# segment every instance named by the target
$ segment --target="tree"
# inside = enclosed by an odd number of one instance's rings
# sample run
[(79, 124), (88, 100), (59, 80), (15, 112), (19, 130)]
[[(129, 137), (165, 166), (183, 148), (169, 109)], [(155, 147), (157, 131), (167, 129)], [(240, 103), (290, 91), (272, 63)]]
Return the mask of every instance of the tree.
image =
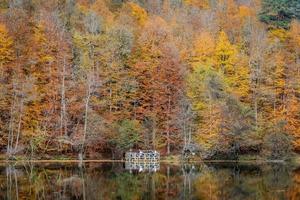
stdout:
[(284, 130), (284, 121), (281, 121), (274, 127), (272, 132), (268, 134), (265, 135), (263, 143), (263, 155), (267, 157), (269, 159), (282, 159), (284, 160), (290, 158), (291, 154), (292, 145), (291, 142), (291, 138), (288, 133), (287, 134)]
[(213, 64), (213, 56), (215, 53), (215, 41), (211, 33), (207, 32), (202, 32), (195, 38), (195, 42), (192, 53), (192, 57), (190, 61), (191, 64), (194, 68), (199, 66), (200, 65), (207, 65), (212, 66)]
[(131, 70), (128, 66), (128, 58), (132, 50), (133, 42), (133, 34), (128, 30), (125, 27), (119, 26), (113, 28), (108, 32), (103, 41), (103, 45), (101, 48), (101, 56), (99, 70), (99, 74), (101, 78), (102, 85), (99, 91), (102, 97), (98, 102), (103, 108), (103, 112), (107, 113), (112, 117), (118, 120), (128, 118), (129, 114), (132, 110), (132, 106), (134, 98), (133, 97), (136, 87), (135, 79)]
[(3, 108), (3, 113), (5, 109), (5, 107), (9, 106), (9, 99), (7, 99), (9, 94), (9, 84), (11, 84), (11, 80), (12, 72), (13, 68), (12, 67), (8, 65), (14, 58), (13, 45), (13, 41), (11, 37), (9, 37), (8, 31), (5, 25), (1, 24), (0, 25), (0, 64), (1, 84), (1, 88), (2, 92), (1, 92), (3, 95), (1, 103), (1, 111)]
[(244, 25), (246, 21), (242, 15), (240, 15), (240, 10), (238, 4), (233, 0), (220, 0), (215, 3), (217, 3), (216, 8), (217, 10), (215, 19), (216, 18), (219, 29), (217, 29), (217, 31), (221, 29), (227, 33), (231, 41), (233, 41), (237, 43), (241, 42), (241, 37), (243, 33), (243, 31)]
[(139, 25), (143, 26), (146, 22), (148, 17), (147, 12), (141, 7), (139, 5), (132, 2), (130, 2), (126, 4), (129, 6), (129, 7), (131, 11), (132, 16), (136, 19), (139, 24)]
[[(11, 151), (14, 147), (12, 147), (14, 138), (12, 133), (10, 130), (11, 128), (7, 126), (12, 119), (12, 114), (14, 107), (13, 103), (14, 99), (12, 91), (12, 82), (13, 70), (11, 60), (12, 62), (14, 58), (13, 45), (13, 41), (11, 37), (9, 37), (8, 30), (4, 24), (0, 24), (0, 72), (1, 76), (0, 81), (0, 110), (1, 111), (0, 118), (0, 130), (3, 135), (7, 131), (7, 153), (11, 155)], [(0, 144), (3, 145), (5, 144)]]
[(45, 29), (41, 23), (33, 29), (34, 33), (32, 37), (32, 45), (30, 49), (31, 60), (29, 60), (29, 66), (25, 70), (27, 71), (28, 81), (29, 79), (33, 87), (28, 92), (32, 98), (27, 101), (25, 105), (24, 112), (25, 112), (23, 120), (24, 126), (24, 131), (29, 135), (35, 135), (40, 130), (44, 128), (44, 124), (45, 120), (44, 115), (47, 111), (49, 104), (48, 94), (50, 94), (51, 89), (48, 87), (50, 82), (49, 71), (49, 66), (54, 59), (53, 54), (52, 54), (54, 50), (52, 45), (47, 39), (45, 33)]
[(196, 124), (197, 124), (196, 128), (197, 132), (196, 131), (195, 139), (201, 149), (203, 158), (207, 157), (214, 153), (217, 143), (221, 129), (222, 115), (221, 111), (223, 103), (224, 93), (224, 86), (222, 82), (221, 76), (212, 68), (204, 65), (200, 65), (192, 71), (187, 78), (188, 87), (187, 92), (188, 97), (190, 98), (193, 106), (193, 110), (197, 113)]
[(1, 70), (3, 65), (8, 63), (8, 62), (12, 61), (13, 57), (13, 51), (12, 49), (13, 41), (11, 37), (9, 37), (8, 31), (5, 25), (4, 24), (0, 24), (0, 44), (1, 42), (0, 51), (0, 62)]
[(215, 69), (223, 73), (226, 83), (229, 87), (229, 91), (234, 93), (240, 97), (245, 99), (248, 94), (249, 90), (249, 69), (244, 59), (246, 58), (241, 55), (238, 55), (238, 50), (236, 46), (231, 44), (225, 32), (221, 31), (219, 34), (218, 40), (216, 45), (214, 63)]
[(173, 118), (178, 105), (179, 92), (181, 94), (182, 82), (182, 78), (179, 60), (179, 55), (177, 49), (171, 42), (171, 36), (169, 27), (163, 19), (157, 17), (148, 21), (145, 25), (144, 31), (139, 38), (138, 43), (132, 58), (132, 69), (135, 73), (138, 84), (138, 90), (136, 96), (136, 107), (135, 112), (139, 120), (143, 121), (144, 126), (147, 127), (148, 133), (145, 133), (145, 145), (147, 148), (150, 144), (154, 148), (166, 147), (167, 154), (169, 154), (172, 141), (171, 135), (176, 136), (175, 131), (171, 130)]
[(217, 148), (217, 152), (216, 157), (220, 153), (221, 155), (226, 157), (230, 159), (238, 159), (239, 155), (243, 149), (259, 149), (259, 139), (253, 131), (254, 123), (254, 117), (252, 109), (248, 106), (240, 102), (235, 96), (228, 95), (225, 100), (225, 106), (223, 107), (222, 114), (223, 119), (221, 124), (222, 128), (219, 139), (219, 144)]
[(255, 113), (255, 122), (256, 128), (259, 128), (260, 122), (260, 114), (259, 112), (261, 104), (260, 103), (262, 99), (262, 92), (261, 88), (263, 84), (262, 82), (263, 76), (263, 71), (265, 61), (265, 57), (267, 44), (267, 34), (265, 30), (261, 30), (258, 26), (256, 22), (254, 26), (251, 30), (250, 36), (249, 57), (249, 67), (250, 71), (249, 75), (250, 81), (250, 98), (252, 101), (252, 106)]
[(227, 79), (227, 80), (230, 86), (234, 83), (233, 77), (235, 72), (235, 69), (234, 69), (237, 57), (236, 58), (237, 51), (235, 46), (231, 44), (228, 38), (226, 33), (224, 31), (220, 31), (216, 45), (215, 54), (215, 68), (219, 71), (223, 73)]
[(259, 16), (261, 21), (267, 23), (269, 26), (274, 27), (285, 28), (285, 29), (289, 28), (291, 20), (295, 18), (300, 20), (300, 5), (299, 1), (295, 0), (263, 0), (262, 3), (262, 10)]
[(95, 73), (97, 67), (97, 63), (96, 58), (98, 52), (97, 49), (97, 44), (101, 38), (97, 31), (91, 33), (90, 30), (97, 30), (95, 29), (89, 29), (87, 26), (87, 33), (83, 34), (76, 32), (73, 37), (74, 43), (78, 52), (78, 72), (77, 70), (78, 82), (83, 86), (76, 92), (80, 92), (82, 94), (83, 98), (80, 99), (79, 105), (82, 111), (80, 115), (74, 116), (80, 118), (82, 131), (80, 131), (81, 135), (79, 141), (79, 156), (83, 156), (86, 152), (87, 138), (87, 131), (89, 128), (89, 117), (91, 100), (94, 93), (95, 88), (97, 85), (96, 80), (97, 77)]

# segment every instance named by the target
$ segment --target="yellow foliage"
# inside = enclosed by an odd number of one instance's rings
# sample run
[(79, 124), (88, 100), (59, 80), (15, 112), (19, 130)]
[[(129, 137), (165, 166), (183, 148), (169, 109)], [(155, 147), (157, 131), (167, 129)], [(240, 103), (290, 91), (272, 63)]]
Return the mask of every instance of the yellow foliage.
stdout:
[(202, 32), (196, 39), (193, 52), (193, 58), (192, 62), (193, 68), (195, 65), (204, 64), (212, 65), (212, 58), (215, 51), (215, 43), (214, 39), (210, 33), (206, 32)]
[(278, 40), (281, 42), (285, 42), (286, 41), (288, 37), (288, 33), (287, 30), (282, 29), (278, 28), (277, 29), (273, 29), (269, 31), (269, 37), (271, 42)]
[(147, 20), (148, 17), (147, 13), (143, 8), (136, 4), (132, 2), (129, 2), (128, 5), (130, 7), (131, 11), (131, 13), (136, 19), (140, 25), (144, 25)]
[(242, 18), (251, 16), (252, 14), (252, 13), (251, 9), (247, 6), (242, 5), (242, 6), (239, 7), (239, 14)]
[(204, 120), (200, 120), (197, 130), (198, 130), (195, 138), (198, 144), (205, 150), (209, 150), (215, 147), (216, 143), (217, 143), (218, 135), (220, 131), (221, 116), (220, 103), (213, 100), (208, 90), (206, 82), (208, 77), (215, 73), (211, 67), (207, 65), (199, 65), (194, 68), (192, 73), (187, 77), (188, 88), (187, 89), (187, 96), (191, 99), (193, 110)]
[(39, 24), (38, 26), (34, 28), (34, 31), (33, 40), (36, 45), (37, 46), (41, 48), (40, 51), (38, 51), (39, 62), (44, 63), (53, 61), (54, 59), (51, 55), (47, 54), (50, 50), (50, 45), (47, 40), (44, 32), (45, 30), (45, 28), (43, 24)]
[(188, 85), (187, 95), (192, 101), (194, 110), (200, 112), (207, 107), (207, 105), (205, 101), (205, 94), (204, 96), (205, 90), (205, 86), (204, 81), (206, 77), (210, 70), (210, 69), (211, 68), (206, 65), (198, 65), (198, 66), (194, 68), (193, 72), (187, 77), (187, 81)]
[(234, 45), (231, 44), (226, 33), (223, 31), (222, 30), (219, 34), (218, 40), (216, 46), (216, 50), (215, 54), (216, 58), (216, 62), (215, 64), (216, 68), (220, 70), (221, 69), (225, 74), (229, 73), (229, 74), (233, 72), (233, 66), (236, 61), (236, 55), (237, 51)]
[(235, 71), (234, 82), (233, 88), (234, 88), (232, 92), (238, 96), (244, 99), (249, 95), (250, 85), (250, 79), (249, 81), (250, 71), (248, 65), (248, 59), (244, 56), (240, 56), (237, 63), (235, 67)]
[(221, 31), (219, 34), (218, 40), (216, 46), (214, 63), (217, 70), (223, 72), (225, 81), (227, 83), (229, 91), (244, 99), (249, 95), (250, 84), (249, 77), (250, 72), (248, 66), (248, 59), (242, 55), (238, 55), (238, 51), (235, 45), (231, 44), (225, 32)]
[(300, 48), (300, 22), (296, 20), (294, 20), (293, 22), (292, 20), (290, 32), (290, 36), (295, 44), (297, 48)]
[(184, 0), (184, 3), (188, 5), (197, 7), (201, 9), (208, 9), (210, 7), (209, 2), (208, 0)]
[(275, 64), (273, 69), (273, 73), (274, 77), (273, 78), (274, 82), (273, 85), (277, 96), (283, 93), (285, 89), (285, 75), (286, 77), (285, 70), (285, 58), (283, 54), (279, 53), (275, 54)]
[(221, 111), (219, 106), (220, 102), (215, 102), (209, 101), (211, 102), (206, 102), (206, 108), (201, 111), (201, 116), (206, 120), (203, 120), (203, 122), (199, 124), (198, 130), (196, 135), (195, 138), (197, 142), (205, 151), (209, 151), (213, 148), (215, 148), (218, 142), (219, 136), (220, 131), (221, 133), (221, 124), (222, 120)]
[(80, 34), (79, 32), (75, 32), (73, 36), (73, 41), (76, 48), (78, 48), (79, 51), (80, 49), (80, 59), (81, 69), (90, 69), (93, 67), (94, 63), (94, 61), (90, 54), (91, 50), (91, 47), (96, 48), (97, 45), (95, 44), (100, 44), (101, 36), (102, 35), (84, 34)]
[(8, 32), (5, 25), (1, 24), (0, 25), (0, 65), (2, 65), (12, 60), (13, 58), (13, 52), (12, 48), (13, 42), (12, 38), (9, 37)]

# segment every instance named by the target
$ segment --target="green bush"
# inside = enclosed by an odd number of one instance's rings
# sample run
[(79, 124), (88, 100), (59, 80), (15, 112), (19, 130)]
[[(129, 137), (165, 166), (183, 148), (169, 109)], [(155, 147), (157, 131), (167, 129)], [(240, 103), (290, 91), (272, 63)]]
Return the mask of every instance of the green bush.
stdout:
[(140, 135), (142, 128), (140, 124), (137, 120), (130, 120), (126, 119), (119, 122), (116, 127), (118, 135), (117, 136), (116, 141), (118, 149), (123, 150), (127, 150), (136, 146), (138, 146), (138, 142), (139, 144), (141, 140)]

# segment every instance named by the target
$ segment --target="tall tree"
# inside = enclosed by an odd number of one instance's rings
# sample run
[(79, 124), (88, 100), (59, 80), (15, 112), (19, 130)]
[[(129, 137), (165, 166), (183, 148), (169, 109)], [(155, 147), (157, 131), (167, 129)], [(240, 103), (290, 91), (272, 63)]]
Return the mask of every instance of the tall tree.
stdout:
[(149, 148), (149, 143), (155, 148), (166, 147), (166, 152), (170, 153), (170, 149), (171, 143), (173, 143), (171, 135), (175, 136), (175, 132), (171, 128), (173, 116), (178, 104), (178, 95), (181, 91), (182, 83), (182, 78), (178, 56), (179, 56), (175, 46), (171, 42), (171, 36), (169, 27), (163, 19), (157, 17), (150, 20), (145, 26), (144, 32), (140, 35), (138, 46), (137, 46), (133, 55), (133, 69), (136, 73), (136, 78), (138, 82), (137, 105), (136, 112), (139, 119), (143, 121), (144, 126), (148, 129), (149, 133), (145, 133), (145, 145)]
[(230, 43), (226, 33), (222, 30), (219, 34), (217, 43), (216, 44), (215, 54), (214, 65), (217, 70), (224, 74), (225, 80), (229, 87), (229, 91), (234, 93), (241, 97), (245, 98), (248, 94), (249, 90), (249, 70), (246, 62), (243, 59), (245, 58), (241, 55), (238, 55), (238, 50), (236, 46)]
[[(13, 61), (14, 57), (13, 45), (13, 41), (11, 37), (9, 37), (8, 30), (4, 24), (0, 24), (0, 72), (1, 76), (0, 81), (0, 110), (1, 111), (0, 118), (0, 130), (2, 135), (6, 135), (8, 133), (6, 138), (7, 140), (7, 151), (9, 154), (13, 147), (11, 146), (13, 138), (12, 134), (10, 131), (11, 127), (8, 127), (9, 121), (12, 120), (12, 113), (14, 108), (13, 105), (13, 100), (14, 102), (12, 90), (13, 86), (12, 83), (13, 69), (11, 61)], [(5, 145), (4, 143), (0, 145)]]

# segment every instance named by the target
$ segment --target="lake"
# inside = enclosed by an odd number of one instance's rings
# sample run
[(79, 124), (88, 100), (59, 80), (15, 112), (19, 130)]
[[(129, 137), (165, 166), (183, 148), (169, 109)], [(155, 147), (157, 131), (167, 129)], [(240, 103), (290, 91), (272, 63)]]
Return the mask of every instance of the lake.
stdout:
[(79, 199), (87, 200), (102, 199), (106, 200), (115, 199), (119, 200), (160, 199), (172, 200), (176, 199), (227, 200), (245, 200), (250, 199), (281, 200), (285, 199), (300, 200), (300, 168), (283, 163), (266, 163), (260, 164), (242, 163), (238, 164), (234, 163), (211, 163), (181, 164), (177, 165), (158, 163), (154, 165), (133, 165), (126, 163), (85, 163), (82, 167), (75, 163), (39, 163), (18, 165), (10, 164), (0, 164), (0, 199), (70, 199), (74, 200)]

